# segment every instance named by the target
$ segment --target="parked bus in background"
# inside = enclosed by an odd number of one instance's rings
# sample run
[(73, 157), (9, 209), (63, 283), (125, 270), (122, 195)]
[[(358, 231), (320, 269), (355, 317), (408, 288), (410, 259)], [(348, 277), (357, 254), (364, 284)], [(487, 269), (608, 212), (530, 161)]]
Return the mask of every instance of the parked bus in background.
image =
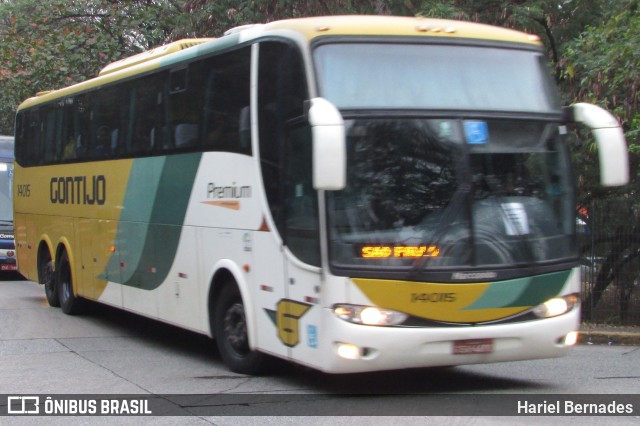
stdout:
[(600, 153), (603, 185), (622, 185), (628, 180), (626, 143), (617, 121), (601, 108), (583, 103), (562, 109), (539, 37), (478, 24), (417, 18), (352, 16), (295, 19), (237, 28), (218, 39), (179, 41), (106, 66), (97, 78), (25, 100), (16, 113), (16, 236), (20, 273), (45, 285), (48, 302), (70, 314), (78, 313), (85, 300), (101, 302), (214, 337), (224, 362), (235, 372), (258, 373), (271, 355), (333, 373), (492, 362), (562, 356), (575, 343), (579, 324), (580, 283), (575, 224), (575, 196), (566, 137), (570, 121), (591, 127)]
[(14, 146), (14, 140), (13, 136), (0, 136), (0, 272), (13, 271), (17, 271), (14, 241), (13, 212), (13, 168)]

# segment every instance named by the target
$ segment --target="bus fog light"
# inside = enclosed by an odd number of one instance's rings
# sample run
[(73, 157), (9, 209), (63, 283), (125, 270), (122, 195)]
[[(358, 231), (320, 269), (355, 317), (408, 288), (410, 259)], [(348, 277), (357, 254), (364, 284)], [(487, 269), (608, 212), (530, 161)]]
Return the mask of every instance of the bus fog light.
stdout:
[(356, 345), (347, 343), (341, 343), (337, 342), (337, 353), (340, 357), (353, 360), (361, 358), (361, 351)]
[(375, 307), (343, 304), (334, 306), (333, 311), (336, 316), (346, 321), (358, 324), (383, 326), (398, 325), (404, 322), (408, 317), (408, 315), (397, 311)]
[(572, 346), (576, 344), (578, 340), (579, 333), (576, 331), (574, 331), (567, 334), (564, 339), (564, 345), (568, 346)]
[(537, 306), (533, 309), (533, 313), (540, 318), (548, 318), (562, 315), (572, 310), (579, 302), (579, 297), (575, 294), (570, 294), (570, 295), (554, 298), (547, 301), (542, 304)]

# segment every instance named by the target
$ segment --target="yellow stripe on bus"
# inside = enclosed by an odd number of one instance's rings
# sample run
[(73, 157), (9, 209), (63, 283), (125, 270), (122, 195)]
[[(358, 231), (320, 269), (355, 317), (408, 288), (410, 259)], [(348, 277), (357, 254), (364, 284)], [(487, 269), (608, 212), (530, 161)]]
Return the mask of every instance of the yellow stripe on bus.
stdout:
[(454, 284), (368, 279), (352, 279), (358, 288), (377, 306), (400, 311), (421, 318), (436, 321), (460, 323), (486, 322), (511, 316), (524, 311), (530, 307), (501, 307), (473, 310), (464, 309), (481, 297), (490, 286), (490, 282), (476, 283)]

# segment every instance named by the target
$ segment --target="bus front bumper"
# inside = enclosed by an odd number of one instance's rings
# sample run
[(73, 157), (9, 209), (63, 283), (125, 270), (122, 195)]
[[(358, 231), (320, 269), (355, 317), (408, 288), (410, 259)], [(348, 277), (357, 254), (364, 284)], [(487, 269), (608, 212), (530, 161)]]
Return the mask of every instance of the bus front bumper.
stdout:
[(576, 308), (567, 314), (552, 318), (516, 323), (484, 325), (464, 327), (440, 327), (436, 328), (418, 327), (381, 327), (357, 325), (342, 320), (330, 314), (331, 329), (336, 331), (327, 337), (327, 354), (320, 369), (329, 373), (349, 373), (373, 371), (500, 362), (560, 357), (566, 354), (577, 338), (576, 332), (579, 328), (580, 310)]

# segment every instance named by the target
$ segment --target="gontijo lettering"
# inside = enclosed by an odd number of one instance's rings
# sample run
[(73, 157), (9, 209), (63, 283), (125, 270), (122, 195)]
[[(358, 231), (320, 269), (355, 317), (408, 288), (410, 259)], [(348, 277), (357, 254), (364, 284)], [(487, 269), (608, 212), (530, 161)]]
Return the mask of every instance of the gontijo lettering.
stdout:
[(93, 204), (103, 205), (106, 200), (106, 179), (104, 175), (98, 175), (89, 177), (85, 176), (63, 177), (52, 177), (50, 183), (50, 199), (52, 204), (60, 204), (95, 205)]

